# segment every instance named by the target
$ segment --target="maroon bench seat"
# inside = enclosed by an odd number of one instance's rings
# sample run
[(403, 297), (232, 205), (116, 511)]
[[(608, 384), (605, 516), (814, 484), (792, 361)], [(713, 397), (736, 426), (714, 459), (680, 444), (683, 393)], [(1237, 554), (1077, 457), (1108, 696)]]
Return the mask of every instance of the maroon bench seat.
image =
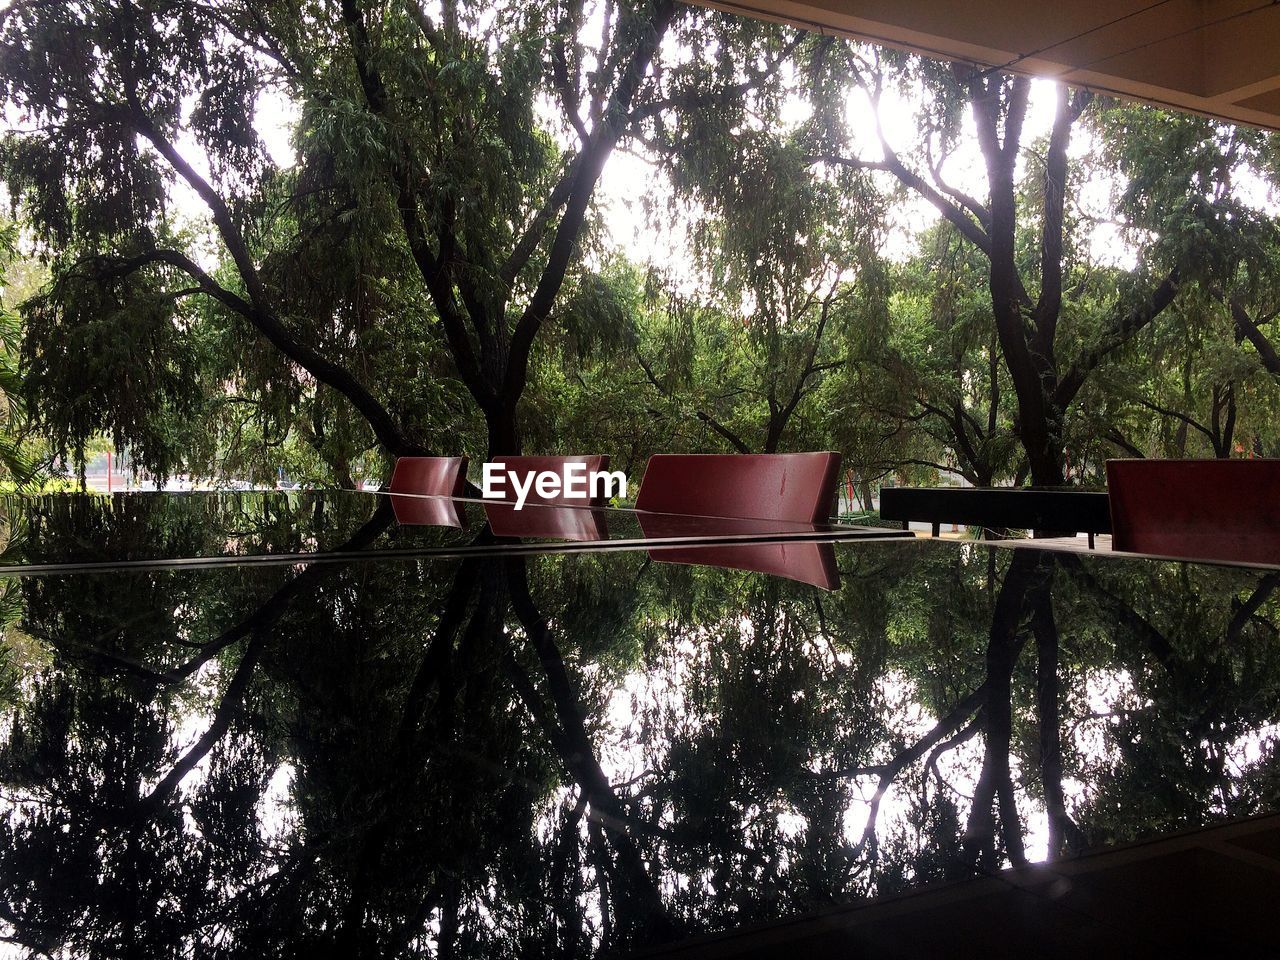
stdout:
[(1106, 466), (1114, 550), (1167, 556), (1280, 565), (1280, 460), (1178, 460), (1124, 459), (1107, 461)]
[(462, 496), (465, 491), (468, 457), (398, 457), (388, 488), (397, 522), (403, 525), (464, 527), (466, 522), (465, 513), (453, 502), (443, 499), (430, 499)]
[(655, 454), (649, 459), (636, 502), (636, 510), (715, 517), (760, 519), (805, 523), (819, 523), (830, 518), (841, 459), (837, 452), (743, 455), (697, 454)]
[(401, 457), (397, 459), (388, 490), (392, 494), (410, 494), (422, 496), (453, 497), (464, 495), (468, 457), (456, 457)]

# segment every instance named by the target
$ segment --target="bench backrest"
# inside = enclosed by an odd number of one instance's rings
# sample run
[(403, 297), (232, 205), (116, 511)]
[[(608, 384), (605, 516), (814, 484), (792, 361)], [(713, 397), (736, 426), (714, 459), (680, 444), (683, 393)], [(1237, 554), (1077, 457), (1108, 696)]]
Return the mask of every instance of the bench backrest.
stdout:
[(807, 453), (743, 455), (714, 455), (655, 454), (649, 459), (636, 502), (637, 510), (721, 517), (748, 518), (809, 523), (823, 522), (830, 517), (841, 458), (837, 452)]
[(1133, 460), (1111, 460), (1106, 463), (1113, 533), (1113, 546), (1115, 550), (1201, 559), (1280, 564), (1280, 460)]
[(396, 463), (388, 489), (392, 493), (397, 493), (444, 497), (460, 496), (465, 492), (467, 457), (399, 457)]

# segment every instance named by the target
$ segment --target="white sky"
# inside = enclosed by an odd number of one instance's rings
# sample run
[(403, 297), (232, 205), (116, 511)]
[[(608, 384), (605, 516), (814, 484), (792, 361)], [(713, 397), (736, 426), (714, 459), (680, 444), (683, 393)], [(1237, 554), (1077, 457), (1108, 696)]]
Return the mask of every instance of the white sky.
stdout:
[[(656, 266), (675, 278), (688, 278), (692, 260), (681, 227), (656, 229), (646, 221), (642, 199), (669, 196), (670, 189), (656, 167), (634, 153), (620, 149), (613, 152), (598, 183), (596, 199), (613, 244), (634, 262)], [(1118, 226), (1108, 220), (1111, 195), (1118, 185), (1113, 178), (1095, 176), (1071, 200), (1082, 212), (1096, 220), (1089, 239), (1090, 252), (1096, 261), (1129, 268), (1135, 263), (1135, 251), (1124, 242)], [(294, 164), (289, 130), (298, 117), (296, 107), (276, 88), (259, 95), (254, 124), (273, 160), (283, 168)], [(913, 253), (916, 237), (940, 217), (928, 202), (912, 194), (889, 211), (890, 222), (882, 253), (897, 261)], [(965, 135), (943, 167), (943, 174), (949, 183), (981, 198), (986, 195), (985, 175), (971, 116), (965, 116)], [(889, 86), (883, 93), (879, 117), (886, 137), (895, 150), (906, 155), (915, 139), (917, 104)], [(851, 94), (845, 109), (850, 130), (867, 132), (855, 146), (855, 155), (872, 161), (880, 158), (873, 111), (865, 92)], [(1026, 144), (1048, 134), (1054, 114), (1054, 84), (1047, 80), (1034, 80), (1023, 140)], [(1274, 212), (1280, 207), (1266, 184), (1243, 175), (1233, 184), (1238, 196), (1256, 206)], [(175, 210), (184, 220), (207, 223), (207, 212), (193, 192), (179, 181), (171, 194)], [(201, 173), (208, 174), (207, 159), (191, 137), (182, 137), (176, 146)], [(799, 100), (784, 107), (783, 123), (790, 125), (804, 120), (807, 106)], [(1072, 142), (1072, 155), (1079, 158), (1091, 149), (1088, 131), (1078, 128)], [(14, 129), (24, 126), (7, 106), (2, 127)], [(201, 257), (210, 267), (218, 252), (211, 247)], [(887, 189), (894, 186), (891, 174), (877, 173)]]
[[(613, 243), (633, 262), (648, 263), (678, 275), (691, 259), (680, 230), (654, 230), (646, 220), (642, 200), (671, 192), (657, 167), (631, 151), (615, 150), (607, 163), (597, 187), (596, 199)], [(282, 167), (291, 166), (295, 158), (290, 143), (290, 125), (296, 120), (297, 110), (278, 90), (265, 91), (258, 99), (255, 125), (273, 160)], [(912, 253), (916, 236), (937, 221), (939, 215), (927, 201), (913, 195), (890, 212), (891, 221), (884, 252), (893, 259), (904, 259)], [(948, 182), (980, 197), (986, 194), (985, 174), (971, 117), (965, 119), (966, 135), (942, 169)], [(881, 121), (888, 143), (905, 154), (915, 138), (916, 106), (891, 89), (882, 94)], [(1030, 110), (1024, 129), (1024, 143), (1049, 134), (1054, 110), (1054, 85), (1047, 80), (1033, 81)], [(871, 104), (861, 91), (850, 98), (847, 108), (850, 129), (868, 131), (865, 142), (858, 144), (861, 159), (880, 159)], [(1120, 240), (1115, 226), (1105, 223), (1095, 226), (1090, 245), (1096, 257), (1123, 266), (1132, 265), (1133, 254)], [(1093, 181), (1074, 199), (1087, 213), (1105, 219), (1113, 182)], [(204, 209), (195, 196), (179, 186), (174, 198), (179, 210), (187, 216), (203, 219)], [(789, 124), (803, 120), (806, 107), (798, 102), (789, 105), (782, 120)], [(201, 168), (206, 166), (199, 150), (189, 139), (180, 145), (185, 155)], [(1080, 132), (1073, 141), (1072, 153), (1079, 158), (1090, 146)], [(881, 174), (887, 187), (892, 179), (890, 174)]]
[[(666, 193), (668, 189), (652, 166), (633, 154), (616, 151), (606, 166), (597, 191), (597, 200), (606, 213), (613, 241), (634, 260), (675, 267), (688, 259), (680, 238), (648, 229), (641, 206), (641, 197)], [(890, 228), (883, 253), (898, 261), (913, 253), (916, 237), (940, 218), (934, 207), (913, 193), (890, 211)], [(965, 137), (942, 167), (947, 182), (979, 197), (986, 195), (986, 178), (971, 116), (965, 119)], [(882, 96), (880, 115), (884, 135), (894, 150), (906, 155), (916, 136), (916, 106), (894, 90), (886, 89)], [(874, 113), (868, 97), (860, 91), (850, 97), (846, 109), (849, 129), (868, 131), (856, 146), (859, 159), (876, 160), (883, 158), (874, 130)], [(1029, 113), (1024, 129), (1024, 144), (1049, 133), (1055, 109), (1054, 86), (1050, 81), (1034, 80)], [(1096, 229), (1091, 242), (1095, 254), (1122, 265), (1132, 264), (1132, 254), (1119, 243), (1115, 228), (1106, 224)], [(1107, 208), (1113, 183), (1093, 182), (1076, 199), (1088, 213), (1102, 218)], [(787, 125), (803, 121), (806, 108), (802, 103), (792, 103), (782, 118)], [(1077, 157), (1087, 152), (1088, 143), (1078, 136), (1071, 152)], [(893, 184), (892, 174), (879, 173), (886, 188)]]

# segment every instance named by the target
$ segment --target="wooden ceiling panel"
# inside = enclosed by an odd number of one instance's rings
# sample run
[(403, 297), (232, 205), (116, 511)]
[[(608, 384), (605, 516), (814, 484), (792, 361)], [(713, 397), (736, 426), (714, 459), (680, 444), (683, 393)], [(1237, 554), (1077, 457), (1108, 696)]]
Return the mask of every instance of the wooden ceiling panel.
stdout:
[(932, 56), (1058, 79), (1105, 93), (1268, 129), (1280, 129), (1280, 5), (1266, 0), (1132, 0), (1065, 2), (998, 0), (977, 6), (969, 0), (702, 0), (696, 1), (714, 8), (879, 43)]

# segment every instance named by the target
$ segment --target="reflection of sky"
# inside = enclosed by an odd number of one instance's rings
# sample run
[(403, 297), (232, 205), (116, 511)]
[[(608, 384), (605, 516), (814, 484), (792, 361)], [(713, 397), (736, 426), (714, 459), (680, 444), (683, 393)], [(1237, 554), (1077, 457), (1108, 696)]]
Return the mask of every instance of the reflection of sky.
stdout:
[[(582, 697), (601, 767), (622, 796), (639, 794), (656, 772), (678, 780), (684, 772), (671, 757), (671, 732), (695, 741), (719, 720), (715, 708), (696, 699), (726, 678), (726, 689), (752, 690), (751, 676), (725, 669), (725, 654), (754, 651), (771, 638), (755, 635), (768, 621), (741, 615), (754, 607), (750, 588), (765, 579), (754, 575), (731, 574), (696, 614), (638, 604), (633, 627), (640, 638), (633, 661), (625, 649), (599, 662), (581, 662), (568, 627), (557, 640)], [(1148, 678), (1137, 665), (1132, 675), (1103, 653), (1104, 665), (1082, 668), (1070, 653), (1070, 631), (1065, 630), (1061, 730), (1071, 778), (1063, 782), (1069, 814), (1093, 803), (1090, 779), (1128, 761), (1115, 750), (1114, 727), (1121, 712), (1153, 708), (1140, 694)], [(839, 762), (879, 765), (935, 727), (938, 718), (923, 706), (932, 654), (926, 649), (924, 668), (889, 669), (872, 679), (865, 700), (873, 721), (867, 745), (852, 756), (823, 755), (821, 741), (805, 763), (812, 772), (830, 770)], [(860, 669), (858, 641), (837, 630), (826, 636), (807, 621), (804, 629), (788, 632), (783, 617), (804, 618), (808, 594), (791, 594), (778, 608), (775, 636), (797, 643), (784, 649), (821, 679), (814, 688), (841, 695), (822, 704), (837, 738), (857, 728), (861, 700), (843, 700), (843, 684), (826, 685), (826, 678), (842, 680)], [(271, 873), (298, 842), (298, 811), (292, 799), (296, 773), (288, 760), (272, 770), (254, 808), (266, 855), (259, 867)], [(231, 677), (234, 659), (208, 662), (183, 688), (170, 715), (169, 746), (175, 756), (189, 749), (211, 724), (213, 705)], [(899, 840), (908, 880), (918, 865), (913, 855), (923, 841), (910, 816), (918, 803), (924, 759), (897, 779), (882, 801), (877, 832), (885, 847)], [(929, 778), (924, 785), (931, 800), (942, 792), (956, 803), (961, 824), (965, 823), (984, 753), (981, 734), (939, 757), (939, 778)], [(1039, 773), (1032, 758), (1020, 768), (1015, 755), (1012, 772), (1028, 857), (1035, 862), (1047, 856), (1047, 815), (1035, 797)], [(780, 798), (742, 790), (734, 793), (743, 826), (762, 816), (779, 839), (795, 839), (810, 826), (803, 811)], [(1266, 757), (1280, 730), (1273, 722), (1242, 733), (1226, 750), (1228, 776), (1241, 781)], [(860, 840), (878, 777), (852, 777), (841, 822), (844, 842), (853, 847)], [(534, 830), (543, 843), (554, 840), (563, 818), (580, 797), (577, 788), (560, 785), (539, 800)], [(696, 870), (681, 873), (661, 854), (663, 890), (710, 890), (710, 878)], [(918, 620), (908, 614), (889, 644), (920, 657)], [(1221, 593), (1191, 593), (1221, 612), (1248, 578), (1234, 570)], [(1035, 725), (1024, 688), (1015, 683), (1015, 723)], [(1146, 812), (1121, 810), (1118, 830), (1147, 831)], [(669, 808), (656, 813), (648, 804), (637, 818), (657, 827), (675, 827)], [(757, 726), (749, 715), (734, 736), (768, 739), (770, 717)], [(633, 570), (638, 558), (622, 555), (604, 569), (615, 575)], [(188, 794), (208, 772), (206, 757), (181, 785)], [(4, 797), (4, 812), (20, 820), (27, 812), (15, 798)], [(1238, 783), (1228, 782), (1215, 812), (1224, 814)], [(976, 636), (964, 656), (980, 657), (984, 641)], [(599, 915), (589, 891), (582, 902), (588, 918)], [(783, 686), (772, 691), (802, 697), (807, 688)], [(492, 896), (498, 901), (507, 891), (494, 873)], [(974, 545), (963, 554), (976, 563), (985, 553)], [(1142, 567), (1127, 563), (1123, 569), (1170, 570), (1170, 565)], [(189, 611), (184, 607), (171, 611), (178, 620), (188, 619)], [(773, 662), (749, 657), (731, 666)], [(549, 749), (534, 731), (532, 749)], [(555, 625), (558, 611), (551, 606), (543, 611)], [(1023, 650), (1023, 665), (1034, 659), (1034, 650)], [(193, 834), (199, 827), (188, 817), (185, 829)], [(955, 573), (939, 573), (941, 588)], [(1024, 754), (1026, 745), (1016, 740), (1014, 750)], [(586, 821), (578, 825), (579, 836), (586, 837)], [(778, 866), (789, 856), (783, 844)], [(577, 559), (563, 562), (589, 564), (598, 561)]]

